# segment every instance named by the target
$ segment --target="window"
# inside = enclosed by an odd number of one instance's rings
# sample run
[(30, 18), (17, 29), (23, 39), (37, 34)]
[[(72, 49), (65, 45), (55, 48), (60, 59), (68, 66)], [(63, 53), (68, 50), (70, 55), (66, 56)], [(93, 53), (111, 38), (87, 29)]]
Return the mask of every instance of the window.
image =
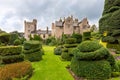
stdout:
[(43, 34), (43, 38), (45, 38), (45, 34)]

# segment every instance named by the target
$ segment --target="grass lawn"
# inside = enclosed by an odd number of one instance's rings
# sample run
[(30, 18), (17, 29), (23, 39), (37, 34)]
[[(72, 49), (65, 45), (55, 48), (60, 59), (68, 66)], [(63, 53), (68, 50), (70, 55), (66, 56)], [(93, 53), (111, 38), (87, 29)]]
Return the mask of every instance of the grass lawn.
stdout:
[(35, 68), (33, 75), (30, 80), (74, 80), (70, 73), (68, 71), (65, 67), (69, 64), (71, 63), (69, 62), (62, 62), (60, 59), (60, 57), (53, 54), (54, 47), (47, 46), (43, 46), (45, 53), (45, 55), (43, 55), (43, 60), (38, 62), (33, 62), (32, 64), (33, 68)]

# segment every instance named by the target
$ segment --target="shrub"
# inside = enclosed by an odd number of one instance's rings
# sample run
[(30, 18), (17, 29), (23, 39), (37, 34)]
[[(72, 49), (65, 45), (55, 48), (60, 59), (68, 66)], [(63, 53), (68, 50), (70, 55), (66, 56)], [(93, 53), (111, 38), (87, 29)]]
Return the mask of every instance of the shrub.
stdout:
[(24, 44), (24, 48), (23, 52), (25, 55), (25, 59), (26, 59), (32, 62), (33, 61), (38, 61), (42, 59), (43, 49), (42, 51), (42, 46), (39, 41), (25, 41)]
[(77, 47), (78, 44), (64, 44), (64, 47), (68, 48), (72, 48)]
[(75, 56), (78, 56), (76, 58), (79, 60), (89, 60), (87, 61), (93, 60), (97, 60), (106, 59), (107, 56), (108, 58), (109, 52), (109, 51), (103, 47), (93, 52), (77, 52)]
[(45, 42), (46, 45), (51, 45), (52, 46), (57, 44), (55, 37), (50, 37), (46, 39)]
[(61, 55), (62, 59), (69, 61), (71, 61), (72, 57), (73, 57), (73, 53), (72, 52), (74, 48), (63, 48), (62, 53)]
[(120, 71), (120, 60), (116, 61), (119, 68), (119, 73)]
[(35, 52), (40, 51), (40, 48), (39, 47), (35, 49), (25, 50), (23, 50), (23, 53), (26, 54), (34, 53)]
[(76, 43), (76, 39), (74, 38), (69, 38), (65, 40), (65, 43), (68, 44), (72, 44)]
[(24, 61), (24, 56), (22, 55), (14, 55), (10, 56), (6, 56), (2, 57), (2, 63), (5, 64), (13, 63), (18, 62)]
[(59, 46), (54, 49), (54, 54), (57, 55), (61, 55), (62, 51), (62, 50), (61, 46)]
[(25, 41), (24, 44), (24, 49), (27, 50), (31, 49), (35, 49), (39, 47), (41, 47), (41, 45), (39, 41), (35, 41), (31, 40), (33, 41)]
[(120, 45), (118, 44), (112, 44), (108, 43), (107, 46), (107, 48), (113, 49), (117, 49), (115, 50), (120, 51)]
[(22, 44), (20, 40), (18, 39), (17, 38), (14, 42), (14, 45), (21, 45)]
[(88, 78), (86, 79), (93, 80), (104, 80), (111, 77), (111, 67), (109, 63), (109, 62), (103, 60), (101, 61), (80, 61), (76, 60), (75, 56), (73, 60), (72, 58), (71, 67), (72, 71), (78, 76)]
[(86, 41), (82, 42), (79, 46), (78, 44), (78, 49), (82, 52), (91, 52), (96, 50), (102, 47), (103, 46), (98, 43), (99, 42), (93, 41)]
[(71, 37), (76, 39), (76, 43), (81, 43), (82, 41), (82, 35), (81, 34), (73, 33)]
[(111, 76), (114, 77), (119, 77), (120, 76), (120, 72), (112, 72)]
[(25, 54), (25, 59), (31, 61), (31, 62), (35, 61), (39, 61), (42, 60), (42, 55), (41, 51), (37, 51), (39, 52), (35, 52), (30, 54)]
[(0, 41), (5, 44), (7, 45), (9, 42), (10, 38), (10, 34), (6, 33), (1, 33), (0, 36)]
[(76, 75), (80, 77), (84, 77), (91, 80), (104, 80), (111, 77), (112, 70), (113, 71), (117, 71), (118, 69), (118, 68), (115, 61), (114, 57), (110, 54), (108, 50), (97, 42), (93, 41), (85, 41), (81, 43), (77, 48), (78, 49), (74, 49), (72, 52), (74, 55), (73, 59), (72, 57), (71, 65), (71, 69)]
[(42, 38), (38, 35), (35, 34), (33, 40), (43, 41), (42, 40)]
[(33, 70), (30, 62), (22, 62), (18, 63), (10, 64), (0, 67), (0, 80), (12, 80), (14, 78), (20, 78), (28, 75), (29, 78), (32, 74)]
[(119, 36), (120, 34), (120, 30), (114, 30), (112, 34), (112, 36)]
[(4, 46), (0, 47), (0, 55), (4, 56), (11, 55), (17, 55), (21, 53), (22, 49), (22, 47), (20, 46)]
[(99, 39), (103, 36), (98, 32), (92, 32), (91, 35), (92, 38), (97, 39)]
[(62, 52), (61, 56), (62, 58), (63, 59), (69, 61), (71, 60), (72, 56), (69, 56), (71, 55), (67, 52)]
[(18, 34), (14, 33), (11, 33), (10, 35), (10, 39), (9, 44), (12, 45), (13, 45), (15, 40), (18, 39)]
[(91, 32), (83, 32), (83, 40), (90, 40), (91, 36)]
[(115, 41), (116, 41), (114, 37), (108, 36), (106, 36), (102, 38), (102, 42), (115, 43)]

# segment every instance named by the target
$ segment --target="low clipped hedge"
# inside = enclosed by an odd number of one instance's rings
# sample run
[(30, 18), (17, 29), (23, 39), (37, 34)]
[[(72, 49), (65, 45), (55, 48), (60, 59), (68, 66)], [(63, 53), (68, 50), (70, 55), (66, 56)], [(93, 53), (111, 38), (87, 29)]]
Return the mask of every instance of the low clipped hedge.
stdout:
[(65, 43), (68, 44), (72, 44), (76, 43), (76, 38), (69, 38), (65, 40)]
[(26, 54), (34, 53), (35, 52), (40, 51), (40, 48), (39, 47), (35, 49), (25, 50), (23, 50), (23, 53)]
[(2, 59), (2, 64), (6, 64), (18, 62), (24, 61), (24, 57), (21, 53), (21, 55), (17, 55), (7, 56), (3, 56)]
[(77, 52), (76, 55), (75, 55), (78, 60), (89, 60), (87, 61), (92, 60), (96, 60), (107, 59), (105, 58), (109, 56), (109, 51), (105, 48), (103, 47), (93, 52)]
[(103, 60), (101, 61), (80, 61), (76, 60), (75, 56), (73, 60), (72, 58), (71, 67), (72, 71), (78, 76), (87, 78), (89, 80), (103, 80), (107, 79), (111, 77), (111, 66), (108, 61)]
[(30, 62), (20, 62), (18, 63), (10, 64), (0, 67), (0, 80), (12, 80), (14, 78), (21, 78), (27, 76), (28, 76), (25, 80), (29, 80), (27, 78), (29, 78), (32, 74), (33, 71), (32, 66)]
[(57, 46), (59, 47), (54, 48), (54, 54), (57, 55), (61, 55), (62, 51), (62, 47), (61, 46)]
[(2, 46), (4, 47), (0, 47), (0, 54), (1, 56), (14, 55), (19, 55), (21, 53), (22, 49), (22, 47), (20, 46)]
[(69, 48), (77, 47), (78, 44), (64, 44), (64, 47)]
[(39, 41), (36, 41), (33, 40), (29, 41), (25, 41), (23, 47), (24, 45), (24, 50), (26, 50), (35, 49), (39, 47), (42, 48), (42, 47)]
[(42, 60), (42, 52), (40, 51), (36, 52), (34, 52), (29, 54), (25, 54), (25, 59), (31, 61), (31, 62), (35, 61), (39, 61)]
[(62, 52), (61, 56), (63, 60), (71, 61), (70, 60), (72, 59), (72, 55), (71, 57), (70, 54), (67, 52)]
[(61, 55), (62, 59), (69, 61), (71, 61), (72, 58), (74, 54), (73, 55), (72, 50), (75, 48), (64, 48)]
[(22, 55), (22, 47), (20, 46), (4, 46), (0, 47), (0, 64), (6, 64), (18, 62), (24, 61), (24, 55)]

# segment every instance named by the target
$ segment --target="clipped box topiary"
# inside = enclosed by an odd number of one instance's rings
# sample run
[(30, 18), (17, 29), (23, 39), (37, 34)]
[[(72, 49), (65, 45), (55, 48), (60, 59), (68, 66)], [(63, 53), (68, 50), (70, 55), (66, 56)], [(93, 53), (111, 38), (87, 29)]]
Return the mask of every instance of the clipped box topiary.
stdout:
[(114, 58), (109, 52), (109, 51), (97, 42), (93, 41), (85, 41), (81, 43), (77, 48), (73, 50), (74, 56), (71, 62), (71, 66), (70, 66), (72, 71), (78, 76), (80, 77), (84, 77), (91, 80), (104, 80), (111, 77), (112, 70), (113, 71), (117, 71), (113, 69), (116, 69), (116, 65), (115, 67), (116, 63)]
[(24, 44), (24, 48), (23, 52), (25, 56), (25, 60), (26, 59), (32, 62), (33, 61), (40, 61), (42, 58), (42, 54), (43, 56), (44, 52), (42, 48), (42, 46), (39, 41), (32, 40), (30, 41), (25, 41)]

